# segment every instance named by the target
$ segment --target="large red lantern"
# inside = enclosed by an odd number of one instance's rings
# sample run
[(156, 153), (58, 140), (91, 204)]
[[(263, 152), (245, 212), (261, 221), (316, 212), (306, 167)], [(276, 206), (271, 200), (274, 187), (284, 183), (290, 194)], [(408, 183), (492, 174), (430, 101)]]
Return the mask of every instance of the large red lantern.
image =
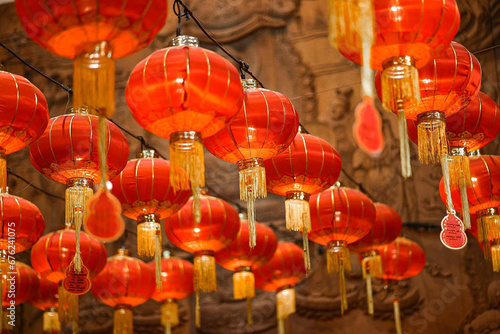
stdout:
[(288, 149), (274, 157), (264, 162), (266, 170), (268, 191), (277, 195), (286, 196), (285, 206), (286, 210), (286, 228), (293, 231), (302, 231), (303, 235), (306, 270), (310, 268), (307, 234), (311, 229), (311, 222), (309, 204), (308, 200), (312, 194), (318, 193), (332, 186), (337, 180), (340, 174), (342, 163), (340, 156), (336, 149), (321, 138), (299, 132)]
[[(157, 287), (152, 297), (155, 300), (162, 303), (161, 312), (161, 321), (166, 330), (165, 334), (171, 334), (171, 328), (179, 325), (179, 311), (178, 300), (186, 298), (194, 292), (193, 277), (193, 266), (189, 261), (174, 257), (170, 257), (170, 252), (165, 250), (164, 257), (161, 261), (161, 270), (162, 288)], [(149, 264), (150, 268), (154, 270), (156, 265), (154, 262)]]
[(252, 248), (248, 242), (251, 237), (248, 226), (250, 222), (243, 220), (238, 235), (230, 245), (215, 254), (216, 262), (223, 267), (234, 272), (233, 277), (233, 295), (236, 300), (247, 299), (247, 320), (249, 325), (253, 325), (253, 319), (251, 309), (252, 298), (255, 297), (255, 280), (253, 271), (270, 261), (273, 256), (278, 244), (278, 240), (275, 234), (271, 228), (263, 224), (256, 222), (255, 227), (256, 246)]
[(372, 201), (365, 195), (359, 191), (353, 189), (342, 187), (332, 188), (312, 196), (309, 201), (311, 209), (311, 230), (309, 233), (309, 239), (321, 245), (327, 246), (327, 268), (329, 273), (336, 272), (339, 274), (339, 281), (341, 301), (341, 310), (342, 314), (348, 308), (345, 278), (345, 272), (349, 272), (351, 269), (350, 257), (348, 248), (349, 244), (355, 243), (369, 233), (376, 219), (376, 210)]
[(24, 77), (2, 71), (0, 71), (0, 85), (2, 89), (0, 96), (0, 192), (5, 194), (7, 185), (7, 178), (6, 155), (20, 150), (26, 147), (42, 134), (47, 125), (49, 116), (47, 103), (45, 98), (41, 91)]
[(42, 278), (39, 283), (39, 289), (34, 293), (29, 301), (32, 305), (43, 311), (43, 333), (58, 334), (61, 330), (61, 325), (57, 311), (59, 298), (58, 291), (59, 284)]
[[(112, 193), (118, 198), (122, 205), (122, 213), (126, 216), (137, 221), (137, 241), (138, 245), (137, 252), (139, 256), (151, 257), (155, 255), (156, 234), (161, 247), (161, 237), (160, 220), (164, 219), (176, 212), (189, 200), (190, 190), (181, 190), (175, 191), (171, 185), (169, 177), (171, 165), (169, 161), (159, 158), (154, 150), (144, 150), (138, 154), (136, 159), (129, 161), (123, 171), (111, 181), (113, 186)], [(187, 174), (181, 168), (177, 168), (176, 173), (188, 180)], [(161, 253), (156, 255), (160, 257)]]
[(203, 195), (200, 199), (200, 223), (196, 222), (193, 215), (193, 198), (191, 198), (183, 208), (165, 220), (165, 231), (168, 238), (174, 245), (186, 251), (194, 254), (194, 284), (196, 295), (197, 304), (196, 309), (196, 325), (200, 327), (199, 296), (199, 292), (213, 292), (217, 290), (215, 258), (214, 254), (228, 246), (236, 237), (240, 228), (240, 219), (237, 211), (226, 202), (220, 199), (214, 197)]
[(362, 75), (364, 100), (373, 105), (374, 94), (371, 68), (382, 72), (382, 99), (385, 109), (398, 113), (400, 125), (400, 137), (402, 172), (404, 177), (411, 177), (409, 149), (406, 132), (405, 104), (419, 102), (419, 75), (418, 70), (435, 58), (447, 47), (457, 33), (460, 23), (460, 14), (455, 0), (423, 0), (416, 3), (412, 0), (401, 0), (397, 2), (384, 0), (329, 0), (330, 24), (329, 35), (331, 43), (346, 57), (355, 63), (363, 65)]
[(44, 218), (38, 208), (32, 203), (22, 198), (4, 193), (0, 193), (0, 216), (2, 227), (0, 235), (0, 250), (14, 250), (16, 254), (30, 248), (39, 240), (43, 233), (45, 228)]
[(136, 258), (130, 257), (130, 253), (124, 249), (120, 249), (116, 255), (108, 258), (106, 266), (92, 281), (92, 292), (95, 297), (102, 302), (110, 306), (115, 308), (114, 317), (114, 327), (113, 332), (119, 334), (133, 334), (133, 318), (132, 307), (137, 306), (145, 302), (152, 296), (155, 289), (155, 278), (154, 271), (145, 263)]
[[(74, 223), (78, 229), (80, 224), (74, 218), (75, 211), (81, 212), (81, 219), (86, 220), (88, 203), (93, 193), (91, 186), (101, 181), (102, 175), (99, 165), (99, 147), (97, 135), (99, 124), (99, 118), (95, 116), (86, 114), (84, 109), (74, 113), (55, 117), (50, 120), (48, 128), (30, 148), (30, 159), (33, 166), (47, 177), (57, 182), (66, 184), (66, 222)], [(106, 171), (106, 177), (110, 179), (119, 174), (127, 163), (129, 152), (129, 145), (123, 133), (111, 122), (107, 121), (109, 129), (106, 136), (106, 141), (108, 145)], [(105, 224), (97, 225), (90, 221), (85, 221), (85, 228), (88, 233), (104, 241), (113, 241), (120, 237), (124, 229), (124, 221), (109, 221)]]
[(402, 227), (402, 223), (401, 218), (397, 211), (388, 205), (381, 203), (374, 203), (376, 211), (376, 217), (372, 227), (367, 235), (353, 244), (349, 245), (349, 249), (354, 252), (359, 253), (362, 264), (363, 274), (366, 281), (368, 309), (368, 313), (373, 315), (374, 311), (372, 287), (372, 283), (371, 276), (380, 273), (382, 269), (380, 256), (377, 250), (378, 247), (389, 243), (395, 240), (400, 234)]
[(164, 24), (167, 16), (167, 2), (163, 0), (142, 1), (138, 0), (88, 1), (81, 0), (44, 3), (34, 0), (16, 0), (16, 8), (22, 24), (28, 36), (50, 52), (74, 60), (73, 93), (73, 100), (75, 108), (86, 106), (91, 107), (93, 112), (103, 113), (110, 117), (114, 114), (115, 107), (115, 59), (123, 57), (138, 51), (150, 44)]
[(255, 277), (255, 286), (259, 289), (266, 291), (275, 292), (277, 300), (276, 305), (277, 309), (278, 331), (280, 334), (284, 334), (284, 320), (288, 318), (291, 314), (295, 313), (295, 291), (293, 288), (299, 281), (305, 277), (306, 271), (302, 257), (303, 257), (301, 247), (289, 242), (279, 242), (274, 254), (270, 261), (254, 271)]
[(255, 212), (254, 203), (257, 198), (263, 198), (267, 196), (266, 175), (263, 162), (282, 152), (290, 145), (297, 133), (299, 124), (298, 114), (290, 100), (283, 94), (269, 90), (257, 88), (256, 81), (252, 79), (242, 80), (245, 91), (245, 98), (242, 110), (228, 123), (226, 127), (214, 135), (204, 140), (205, 147), (218, 158), (238, 165), (239, 173), (240, 199), (247, 202), (248, 218), (251, 238), (250, 243), (251, 247), (255, 246)]
[[(500, 156), (475, 156), (469, 158), (471, 181), (472, 187), (467, 189), (469, 209), (470, 213), (477, 215), (478, 233), (478, 240), (484, 244), (484, 252), (487, 259), (491, 255), (494, 271), (500, 271), (500, 217), (499, 213), (500, 207)], [(451, 190), (451, 200), (456, 209), (460, 210), (461, 195), (459, 187), (454, 186)], [(440, 192), (443, 202), (449, 202), (445, 189), (444, 180), (441, 180), (440, 188)]]
[[(181, 167), (187, 171), (190, 178), (195, 208), (195, 220), (199, 222), (199, 201), (201, 189), (205, 185), (203, 146), (202, 139), (213, 135), (222, 129), (225, 125), (242, 107), (244, 96), (238, 71), (231, 63), (215, 53), (200, 47), (196, 38), (188, 36), (178, 36), (172, 40), (172, 46), (155, 52), (141, 62), (133, 69), (126, 87), (126, 96), (127, 102), (136, 121), (147, 130), (159, 136), (170, 140), (170, 159), (173, 165)], [(174, 190), (188, 189), (190, 183), (179, 177), (172, 168), (170, 177)]]
[[(378, 249), (381, 255), (383, 271), (379, 278), (389, 281), (395, 282), (417, 276), (424, 268), (426, 260), (425, 254), (422, 248), (416, 243), (408, 239), (399, 236), (394, 242), (384, 245)], [(402, 333), (400, 313), (399, 302), (396, 285), (395, 287), (394, 296), (394, 312), (396, 331), (398, 334)]]

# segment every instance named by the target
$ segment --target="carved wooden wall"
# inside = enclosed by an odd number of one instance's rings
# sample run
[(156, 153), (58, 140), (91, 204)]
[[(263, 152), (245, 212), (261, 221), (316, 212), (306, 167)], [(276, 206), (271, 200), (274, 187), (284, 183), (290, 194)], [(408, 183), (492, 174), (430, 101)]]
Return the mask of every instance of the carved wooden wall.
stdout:
[[(395, 207), (407, 223), (416, 222), (423, 224), (421, 229), (409, 224), (402, 233), (422, 245), (427, 255), (427, 264), (421, 275), (400, 285), (401, 305), (404, 315), (403, 327), (406, 333), (500, 333), (500, 274), (493, 274), (474, 239), (464, 250), (453, 252), (443, 247), (439, 240), (439, 222), (445, 211), (437, 190), (441, 172), (437, 166), (423, 166), (418, 163), (414, 148), (412, 159), (414, 178), (404, 182), (400, 177), (398, 158), (397, 126), (394, 116), (382, 111), (387, 147), (379, 159), (370, 158), (357, 148), (352, 136), (353, 108), (359, 100), (359, 69), (329, 46), (327, 39), (326, 0), (189, 0), (189, 4), (206, 26), (236, 55), (251, 65), (251, 69), (267, 87), (283, 92), (292, 99), (300, 113), (301, 119), (310, 132), (327, 140), (339, 150), (345, 168), (379, 200)], [(357, 258), (352, 257), (353, 271), (348, 278), (349, 312), (340, 317), (337, 278), (326, 273), (324, 249), (313, 245), (313, 269), (309, 278), (297, 286), (297, 313), (287, 321), (287, 333), (394, 333), (392, 318), (392, 295), (382, 282), (375, 283), (375, 317), (366, 315), (364, 286)], [(252, 329), (245, 325), (245, 303), (232, 301), (231, 272), (218, 268), (219, 291), (202, 297), (202, 333), (276, 333), (274, 294), (260, 292), (254, 301), (255, 324)], [(0, 39), (37, 67), (68, 86), (72, 80), (72, 63), (50, 54), (27, 38), (21, 27), (12, 3), (0, 5)], [(462, 26), (456, 39), (474, 52), (500, 44), (500, 0), (458, 0), (462, 15)], [(136, 63), (154, 50), (166, 46), (175, 29), (176, 21), (171, 14), (168, 23), (153, 44), (139, 53), (117, 61), (117, 111), (115, 120), (137, 134), (141, 134), (164, 154), (168, 153), (167, 142), (144, 131), (135, 122), (127, 109), (123, 92), (130, 71)], [(52, 117), (64, 113), (68, 102), (65, 93), (29, 70), (5, 52), (0, 50), (0, 62), (6, 70), (23, 75), (43, 90), (48, 100)], [(63, 221), (63, 202), (39, 193), (14, 177), (9, 177), (10, 191), (33, 201), (42, 211), (47, 223), (46, 232), (57, 230)], [(236, 201), (238, 197), (237, 168), (207, 154), (207, 182), (218, 194)], [(81, 300), (80, 308), (82, 333), (112, 333), (112, 309), (98, 302), (89, 294)], [(298, 240), (298, 236), (285, 231), (283, 198), (271, 195), (268, 199), (257, 202), (257, 219), (274, 227), (282, 240)], [(500, 103), (500, 48), (475, 54), (483, 66), (483, 90)], [(52, 193), (63, 194), (63, 187), (48, 180), (31, 168), (26, 150), (9, 156), (9, 168)], [(134, 325), (136, 333), (162, 333), (158, 303), (150, 301), (135, 309)], [(41, 312), (29, 305), (19, 307), (17, 333), (41, 333)], [(173, 330), (175, 334), (196, 333), (193, 322), (193, 300), (181, 301), (181, 326)], [(215, 50), (192, 23), (184, 25), (184, 32), (201, 37), (204, 46)], [(135, 224), (129, 220), (127, 246), (135, 251)], [(500, 140), (496, 140), (484, 152), (500, 154)], [(131, 138), (131, 157), (139, 148), (138, 143)], [(18, 255), (19, 260), (29, 263), (29, 251)], [(120, 243), (108, 245), (109, 254), (113, 253)]]

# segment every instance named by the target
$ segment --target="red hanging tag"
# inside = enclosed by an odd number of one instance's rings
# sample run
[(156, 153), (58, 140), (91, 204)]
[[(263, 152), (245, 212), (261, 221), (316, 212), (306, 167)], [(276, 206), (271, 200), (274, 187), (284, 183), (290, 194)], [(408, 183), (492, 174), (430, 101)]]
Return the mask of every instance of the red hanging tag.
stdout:
[(84, 294), (90, 290), (91, 286), (91, 282), (89, 278), (89, 272), (87, 268), (82, 264), (80, 274), (75, 271), (73, 263), (66, 269), (66, 276), (63, 281), (63, 286), (65, 290), (72, 294), (79, 295)]
[(464, 226), (461, 220), (456, 216), (454, 212), (450, 212), (447, 216), (443, 218), (442, 223), (441, 221), (442, 230), (440, 234), (440, 238), (444, 246), (450, 249), (454, 250), (458, 250), (463, 248), (467, 243), (467, 237), (465, 231)]

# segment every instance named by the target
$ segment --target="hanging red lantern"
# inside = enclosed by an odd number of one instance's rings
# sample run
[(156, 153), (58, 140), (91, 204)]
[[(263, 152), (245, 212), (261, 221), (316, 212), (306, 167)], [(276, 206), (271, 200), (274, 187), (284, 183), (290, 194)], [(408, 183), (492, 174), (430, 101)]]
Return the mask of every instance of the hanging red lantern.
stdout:
[[(202, 139), (213, 135), (222, 129), (225, 125), (242, 107), (244, 96), (237, 69), (227, 60), (213, 52), (200, 47), (196, 38), (188, 36), (178, 36), (172, 40), (172, 46), (155, 52), (136, 66), (131, 73), (125, 92), (128, 105), (136, 121), (147, 130), (159, 136), (170, 140), (170, 159), (172, 164), (180, 167), (188, 172), (194, 199), (195, 211), (195, 220), (199, 223), (199, 201), (201, 188), (205, 186), (203, 147)], [(189, 183), (179, 176), (171, 169), (170, 179), (174, 190), (189, 189)]]
[(401, 218), (397, 211), (388, 205), (381, 203), (374, 203), (376, 214), (375, 220), (370, 231), (366, 236), (349, 246), (349, 250), (359, 253), (362, 265), (363, 275), (366, 281), (368, 310), (368, 314), (373, 315), (374, 311), (372, 287), (372, 276), (381, 273), (382, 269), (380, 256), (377, 250), (379, 246), (387, 244), (395, 240), (400, 234), (402, 227), (402, 223)]
[[(491, 257), (494, 271), (500, 271), (500, 217), (499, 213), (500, 207), (500, 156), (479, 156), (469, 157), (471, 181), (472, 187), (467, 189), (469, 209), (470, 213), (477, 215), (478, 235), (478, 240), (484, 244), (484, 251), (487, 258)], [(453, 204), (460, 211), (461, 196), (459, 187), (451, 188), (450, 196)], [(448, 202), (444, 180), (441, 180), (440, 187), (440, 192), (443, 202)]]
[[(74, 113), (55, 117), (50, 120), (48, 128), (30, 148), (30, 159), (33, 166), (47, 177), (57, 182), (66, 184), (66, 222), (74, 223), (76, 227), (80, 227), (80, 220), (85, 220), (88, 214), (88, 203), (93, 193), (91, 186), (101, 181), (102, 174), (99, 168), (99, 149), (97, 134), (99, 123), (99, 118), (95, 116), (86, 114), (85, 110), (80, 109)], [(107, 178), (112, 178), (120, 173), (127, 163), (129, 152), (129, 145), (124, 135), (115, 125), (108, 121), (109, 130), (106, 136), (108, 147), (106, 171)], [(85, 225), (87, 233), (104, 241), (112, 241), (118, 239), (124, 231), (124, 221), (108, 221), (104, 224), (98, 224), (94, 221), (86, 220)], [(76, 222), (74, 215), (76, 210), (82, 214)]]
[(249, 239), (251, 239), (248, 221), (242, 220), (240, 230), (236, 238), (230, 245), (215, 254), (216, 262), (223, 267), (234, 272), (233, 277), (233, 295), (236, 300), (247, 299), (247, 322), (251, 327), (253, 323), (253, 319), (251, 306), (253, 297), (255, 297), (255, 280), (253, 271), (270, 261), (273, 256), (278, 244), (278, 240), (275, 234), (271, 228), (263, 224), (256, 222), (255, 227), (256, 246), (252, 248), (249, 244)]
[[(136, 159), (129, 161), (123, 171), (111, 181), (113, 186), (112, 192), (122, 204), (122, 212), (125, 216), (138, 221), (137, 230), (137, 254), (142, 257), (150, 257), (154, 256), (158, 264), (161, 256), (161, 230), (160, 221), (176, 212), (189, 200), (190, 190), (182, 190), (174, 191), (169, 178), (171, 165), (169, 161), (158, 158), (158, 154), (153, 150), (147, 149), (139, 153)], [(187, 172), (178, 167), (176, 173), (188, 180)], [(157, 284), (161, 284), (159, 267), (156, 271), (157, 277)], [(156, 252), (157, 247), (160, 251)]]
[(226, 127), (214, 135), (204, 140), (205, 147), (214, 155), (221, 159), (238, 165), (239, 173), (240, 200), (247, 202), (247, 211), (251, 238), (249, 240), (251, 248), (255, 246), (255, 209), (254, 205), (256, 198), (267, 198), (266, 175), (263, 161), (271, 158), (284, 151), (292, 142), (297, 133), (299, 124), (298, 114), (290, 100), (283, 94), (269, 90), (258, 88), (255, 80), (251, 79), (242, 80), (245, 93), (245, 97), (242, 110), (228, 123)]
[(11, 251), (18, 253), (26, 250), (30, 248), (39, 240), (43, 233), (45, 228), (44, 218), (38, 208), (32, 203), (22, 198), (6, 193), (0, 193), (0, 217), (2, 225), (0, 236), (0, 250)]
[(329, 273), (336, 272), (339, 274), (339, 281), (341, 301), (341, 310), (342, 314), (348, 308), (345, 278), (345, 272), (351, 272), (351, 266), (348, 245), (356, 242), (369, 233), (376, 219), (376, 210), (372, 201), (365, 195), (359, 191), (353, 189), (342, 187), (338, 187), (326, 190), (318, 194), (311, 196), (309, 203), (311, 207), (311, 230), (309, 233), (309, 239), (321, 245), (327, 246), (327, 268)]
[[(161, 322), (165, 329), (165, 334), (171, 334), (171, 328), (179, 325), (179, 308), (178, 301), (188, 297), (194, 292), (193, 277), (193, 265), (188, 261), (175, 257), (171, 257), (169, 251), (165, 251), (163, 259), (161, 261), (161, 269), (162, 289), (157, 287), (152, 297), (155, 300), (162, 303), (161, 312)], [(151, 270), (155, 270), (156, 264), (153, 262), (149, 264)]]
[[(383, 273), (378, 277), (380, 278), (389, 281), (395, 282), (417, 276), (424, 268), (426, 260), (425, 254), (422, 248), (416, 243), (408, 239), (399, 236), (394, 242), (385, 245), (379, 248), (380, 256), (381, 254)], [(394, 312), (396, 331), (397, 334), (402, 334), (399, 302), (396, 285), (394, 288)]]
[(61, 325), (57, 311), (58, 305), (58, 297), (59, 299), (58, 290), (59, 284), (42, 278), (39, 283), (39, 288), (31, 297), (29, 301), (32, 305), (43, 311), (43, 333), (58, 334), (61, 330)]
[(163, 0), (155, 0), (146, 2), (138, 0), (118, 1), (90, 1), (77, 0), (69, 2), (60, 1), (47, 3), (42, 3), (35, 0), (16, 0), (16, 8), (24, 29), (28, 36), (43, 47), (54, 54), (74, 60), (73, 93), (73, 102), (76, 109), (82, 106), (91, 107), (94, 113), (104, 113), (107, 117), (111, 117), (115, 109), (115, 59), (123, 57), (141, 50), (153, 41), (159, 31), (165, 23), (167, 15), (167, 2)]
[(26, 147), (40, 136), (46, 128), (49, 116), (47, 103), (45, 98), (40, 90), (25, 78), (8, 72), (0, 71), (0, 85), (2, 88), (0, 95), (0, 193), (5, 193), (7, 185), (7, 178), (6, 155), (20, 150)]
[(254, 271), (255, 277), (255, 286), (259, 289), (271, 292), (276, 292), (277, 322), (278, 320), (278, 333), (284, 334), (284, 320), (288, 318), (291, 314), (295, 313), (295, 291), (293, 288), (299, 281), (305, 277), (306, 271), (302, 257), (303, 257), (301, 248), (294, 244), (289, 242), (280, 242), (277, 247), (271, 260)]
[(196, 325), (200, 328), (199, 297), (199, 292), (213, 292), (217, 289), (215, 260), (214, 253), (223, 249), (229, 245), (236, 237), (240, 228), (240, 219), (237, 211), (226, 202), (220, 199), (214, 197), (203, 195), (200, 199), (200, 222), (196, 224), (193, 214), (193, 198), (191, 198), (183, 208), (176, 213), (167, 218), (165, 222), (165, 232), (169, 240), (176, 246), (187, 252), (194, 253), (194, 284), (196, 295)]
[(453, 39), (460, 25), (460, 13), (455, 0), (423, 0), (417, 3), (411, 0), (401, 0), (396, 3), (392, 1), (358, 0), (349, 1), (341, 0), (329, 0), (330, 22), (329, 36), (332, 44), (348, 59), (363, 66), (362, 73), (364, 103), (373, 106), (374, 93), (372, 83), (373, 75), (370, 69), (382, 71), (382, 87), (379, 92), (385, 109), (398, 114), (399, 121), (402, 174), (405, 178), (411, 177), (410, 153), (406, 132), (405, 110), (407, 104), (418, 103), (420, 95), (418, 70), (440, 55)]
[(264, 162), (266, 170), (268, 191), (277, 195), (286, 196), (285, 204), (286, 214), (286, 228), (293, 231), (302, 231), (303, 235), (305, 267), (308, 271), (310, 267), (307, 234), (311, 229), (311, 222), (309, 205), (308, 201), (311, 195), (318, 193), (332, 186), (337, 180), (340, 174), (342, 163), (340, 156), (336, 149), (321, 138), (299, 132), (288, 149), (274, 157)]
[(106, 266), (92, 281), (92, 292), (95, 297), (102, 302), (110, 306), (115, 308), (114, 317), (114, 326), (113, 333), (120, 334), (133, 334), (133, 318), (132, 307), (137, 306), (147, 301), (152, 296), (155, 289), (155, 280), (154, 271), (145, 263), (136, 258), (130, 257), (130, 253), (124, 249), (120, 249), (116, 255), (108, 258)]

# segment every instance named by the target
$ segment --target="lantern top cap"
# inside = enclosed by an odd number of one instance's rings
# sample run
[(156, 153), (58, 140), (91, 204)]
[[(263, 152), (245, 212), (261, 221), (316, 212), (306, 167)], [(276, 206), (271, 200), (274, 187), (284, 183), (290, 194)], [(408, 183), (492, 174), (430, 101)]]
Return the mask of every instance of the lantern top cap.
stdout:
[(198, 38), (192, 36), (186, 35), (179, 35), (181, 36), (174, 37), (171, 41), (170, 46), (186, 46), (197, 47), (199, 46), (199, 42)]
[(125, 256), (130, 256), (131, 252), (124, 248), (120, 248), (119, 250), (118, 248), (116, 255)]
[(159, 155), (154, 149), (148, 148), (137, 153), (136, 156), (138, 159), (145, 158), (159, 158)]
[(242, 84), (244, 89), (253, 89), (257, 88), (257, 84), (256, 80), (252, 79), (242, 79)]

